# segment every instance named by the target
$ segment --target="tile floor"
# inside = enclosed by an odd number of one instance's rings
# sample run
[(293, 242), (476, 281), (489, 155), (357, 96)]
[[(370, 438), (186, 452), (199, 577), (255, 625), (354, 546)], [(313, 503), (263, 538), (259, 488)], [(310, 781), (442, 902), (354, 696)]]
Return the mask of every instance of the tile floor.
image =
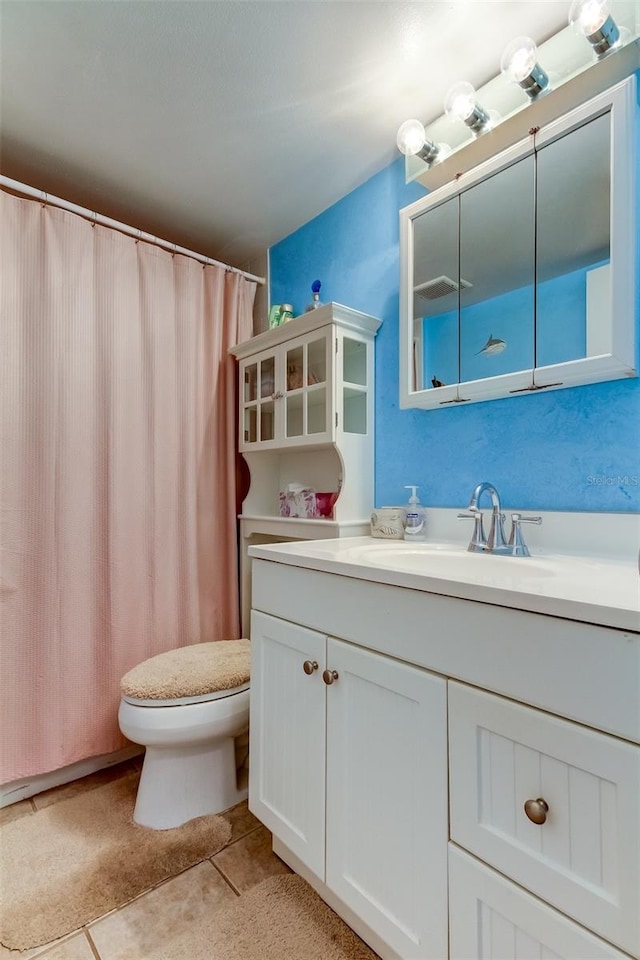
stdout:
[[(192, 931), (194, 936), (201, 919), (240, 896), (266, 877), (291, 871), (271, 852), (271, 835), (248, 810), (245, 802), (224, 813), (232, 827), (231, 842), (212, 857), (159, 884), (128, 903), (58, 941), (26, 951), (11, 951), (0, 945), (0, 960), (105, 960), (151, 960), (161, 947), (165, 952), (173, 940), (184, 948)], [(0, 823), (32, 815), (37, 810), (101, 785), (140, 768), (141, 760), (135, 759), (54, 789), (0, 810)], [(191, 960), (201, 960), (195, 947)]]

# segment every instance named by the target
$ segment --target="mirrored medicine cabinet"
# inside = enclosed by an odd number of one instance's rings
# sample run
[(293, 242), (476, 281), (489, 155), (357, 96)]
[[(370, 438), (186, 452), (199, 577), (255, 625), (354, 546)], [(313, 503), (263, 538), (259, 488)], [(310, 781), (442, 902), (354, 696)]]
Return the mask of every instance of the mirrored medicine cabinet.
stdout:
[(584, 105), (532, 132), (528, 137), (400, 212), (401, 293), (400, 302), (400, 406), (434, 408), (636, 376), (636, 321), (637, 299), (635, 165), (636, 81), (634, 75)]

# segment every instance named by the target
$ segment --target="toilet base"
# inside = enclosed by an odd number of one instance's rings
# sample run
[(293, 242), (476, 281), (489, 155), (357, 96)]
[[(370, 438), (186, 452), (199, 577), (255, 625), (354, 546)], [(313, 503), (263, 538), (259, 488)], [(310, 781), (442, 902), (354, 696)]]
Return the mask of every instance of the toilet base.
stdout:
[(147, 746), (132, 820), (140, 825), (161, 830), (177, 827), (198, 816), (220, 813), (247, 798), (247, 789), (237, 789), (236, 780), (234, 738), (226, 737), (213, 743), (198, 743), (188, 746), (182, 744), (177, 747)]

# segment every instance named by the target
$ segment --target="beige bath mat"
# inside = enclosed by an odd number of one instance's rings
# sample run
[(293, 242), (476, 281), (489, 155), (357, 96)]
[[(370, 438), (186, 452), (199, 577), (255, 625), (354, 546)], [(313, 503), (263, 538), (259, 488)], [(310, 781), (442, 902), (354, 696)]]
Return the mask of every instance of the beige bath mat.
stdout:
[(198, 929), (191, 929), (181, 943), (172, 942), (165, 950), (153, 950), (153, 960), (380, 960), (375, 953), (324, 903), (304, 880), (295, 874), (266, 879), (245, 893), (234, 903), (218, 912), (214, 912), (208, 922), (198, 924)]
[(0, 942), (8, 948), (24, 950), (56, 939), (117, 907), (161, 881), (214, 854), (230, 841), (230, 824), (222, 816), (204, 816), (172, 830), (156, 831), (134, 824), (132, 817), (138, 778), (130, 776), (52, 805), (34, 814), (6, 824), (0, 830)]

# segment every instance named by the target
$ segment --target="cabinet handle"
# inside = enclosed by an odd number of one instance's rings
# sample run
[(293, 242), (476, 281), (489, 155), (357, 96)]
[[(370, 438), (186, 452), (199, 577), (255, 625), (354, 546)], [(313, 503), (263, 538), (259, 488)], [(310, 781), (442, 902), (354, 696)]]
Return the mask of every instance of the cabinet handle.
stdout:
[(281, 399), (284, 395), (281, 391), (276, 391), (271, 395), (270, 399), (273, 400)]
[(303, 669), (306, 675), (312, 675), (314, 671), (318, 669), (318, 662), (316, 661), (305, 660), (303, 664)]
[(323, 672), (322, 677), (325, 684), (330, 685), (334, 683), (338, 678), (338, 671), (325, 669)]
[(524, 805), (524, 809), (527, 816), (533, 824), (541, 825), (545, 823), (549, 807), (546, 801), (542, 798), (538, 798), (536, 799), (528, 799)]

